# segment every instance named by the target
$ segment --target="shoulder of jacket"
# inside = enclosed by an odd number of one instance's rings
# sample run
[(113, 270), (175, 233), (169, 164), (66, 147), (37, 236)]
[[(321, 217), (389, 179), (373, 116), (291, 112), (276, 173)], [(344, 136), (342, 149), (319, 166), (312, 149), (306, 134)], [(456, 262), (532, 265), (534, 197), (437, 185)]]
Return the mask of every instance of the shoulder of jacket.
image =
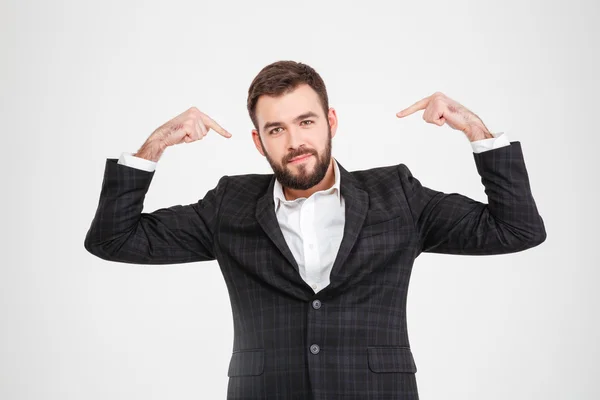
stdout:
[(239, 175), (227, 175), (222, 178), (223, 181), (226, 185), (226, 191), (236, 190), (235, 191), (243, 190), (247, 192), (263, 192), (269, 185), (274, 174), (241, 174)]

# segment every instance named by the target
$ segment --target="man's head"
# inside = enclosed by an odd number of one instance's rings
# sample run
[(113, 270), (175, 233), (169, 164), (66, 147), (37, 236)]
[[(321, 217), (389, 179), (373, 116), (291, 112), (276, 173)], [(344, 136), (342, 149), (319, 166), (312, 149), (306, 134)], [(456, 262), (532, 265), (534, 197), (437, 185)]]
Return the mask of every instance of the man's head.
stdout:
[[(275, 176), (283, 186), (298, 190), (306, 190), (321, 182), (327, 171), (331, 162), (331, 140), (337, 130), (337, 117), (334, 109), (329, 107), (325, 84), (317, 72), (308, 65), (291, 61), (278, 61), (263, 68), (254, 79), (249, 88), (247, 107), (255, 129), (251, 132), (257, 150), (267, 159), (273, 170)], [(306, 159), (295, 162), (291, 160), (303, 155), (310, 155)]]

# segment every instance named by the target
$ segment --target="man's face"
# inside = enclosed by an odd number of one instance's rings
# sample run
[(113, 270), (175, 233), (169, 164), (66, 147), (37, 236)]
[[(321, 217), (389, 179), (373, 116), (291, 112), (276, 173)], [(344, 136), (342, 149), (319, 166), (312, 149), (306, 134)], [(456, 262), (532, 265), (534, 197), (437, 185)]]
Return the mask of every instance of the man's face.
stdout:
[[(331, 161), (331, 142), (337, 128), (337, 118), (332, 107), (325, 116), (317, 93), (308, 85), (302, 84), (293, 91), (278, 97), (262, 95), (257, 102), (256, 109), (256, 116), (260, 134), (256, 130), (252, 131), (255, 145), (260, 153), (265, 156), (272, 168), (275, 176), (283, 186), (297, 190), (306, 190), (316, 185), (324, 178)], [(296, 161), (292, 159), (306, 157)]]

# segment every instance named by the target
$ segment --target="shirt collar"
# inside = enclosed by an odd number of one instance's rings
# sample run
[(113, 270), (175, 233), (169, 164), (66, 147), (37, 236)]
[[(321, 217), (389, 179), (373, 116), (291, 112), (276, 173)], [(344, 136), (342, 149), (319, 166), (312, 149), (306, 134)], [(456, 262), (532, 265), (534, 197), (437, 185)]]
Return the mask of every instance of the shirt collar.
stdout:
[[(286, 200), (281, 183), (275, 178), (274, 189), (274, 203), (275, 211), (277, 211), (281, 202), (290, 204), (292, 203), (296, 203), (305, 198), (300, 198), (293, 200)], [(337, 197), (341, 205), (340, 186), (340, 174), (339, 167), (336, 160), (332, 157), (334, 161), (334, 174), (335, 180), (333, 185), (329, 189), (325, 189), (314, 193), (318, 193), (327, 194), (334, 193)]]

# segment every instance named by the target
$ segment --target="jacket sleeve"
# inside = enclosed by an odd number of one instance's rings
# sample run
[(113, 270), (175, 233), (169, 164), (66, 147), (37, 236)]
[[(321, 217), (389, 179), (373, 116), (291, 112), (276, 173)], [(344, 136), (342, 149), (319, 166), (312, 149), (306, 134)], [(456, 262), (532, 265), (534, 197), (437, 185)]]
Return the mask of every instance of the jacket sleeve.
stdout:
[(226, 176), (221, 178), (216, 187), (207, 192), (204, 198), (195, 203), (187, 205), (177, 205), (167, 208), (162, 208), (150, 213), (142, 213), (143, 202), (155, 172), (150, 172), (119, 164), (116, 159), (107, 159), (98, 207), (84, 241), (84, 246), (91, 254), (106, 260), (118, 262), (144, 264), (169, 264), (215, 260), (214, 237), (218, 217), (219, 204), (226, 186)]
[(468, 255), (492, 255), (518, 252), (538, 245), (545, 241), (546, 237), (544, 222), (537, 209), (531, 190), (520, 142), (516, 141), (507, 146), (479, 153), (473, 153), (475, 163), (488, 199), (488, 205), (457, 193), (445, 193), (422, 186), (419, 180), (413, 176), (407, 166), (401, 163), (398, 167), (398, 172), (412, 215), (419, 238), (420, 252)]

